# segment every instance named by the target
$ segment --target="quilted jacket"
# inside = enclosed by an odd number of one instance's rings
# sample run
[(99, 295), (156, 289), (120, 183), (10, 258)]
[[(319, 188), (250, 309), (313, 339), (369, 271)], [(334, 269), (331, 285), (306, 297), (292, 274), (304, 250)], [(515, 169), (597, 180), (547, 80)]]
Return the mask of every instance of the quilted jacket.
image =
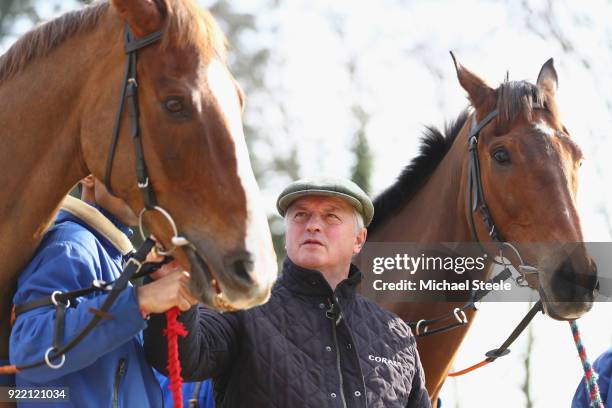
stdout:
[[(266, 304), (244, 311), (221, 314), (200, 306), (182, 314), (181, 318), (189, 332), (187, 337), (179, 340), (179, 353), (183, 377), (188, 381), (198, 381), (213, 377), (217, 407), (371, 407), (431, 407), (425, 386), (423, 371), (410, 329), (401, 319), (355, 292), (363, 274), (352, 265), (348, 277), (333, 291), (320, 272), (299, 267), (286, 258), (282, 276), (275, 285), (270, 299)], [(166, 373), (167, 353), (162, 331), (165, 326), (165, 316), (152, 316), (144, 335), (147, 359), (158, 370)]]

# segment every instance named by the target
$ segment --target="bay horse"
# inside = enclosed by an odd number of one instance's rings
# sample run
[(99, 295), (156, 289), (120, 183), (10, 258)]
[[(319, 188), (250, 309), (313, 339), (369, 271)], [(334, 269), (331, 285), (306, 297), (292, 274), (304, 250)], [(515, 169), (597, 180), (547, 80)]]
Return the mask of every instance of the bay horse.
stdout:
[[(459, 83), (467, 93), (472, 109), (464, 111), (455, 122), (447, 126), (445, 134), (434, 128), (428, 128), (419, 155), (404, 170), (397, 181), (375, 199), (375, 217), (369, 229), (368, 242), (411, 242), (428, 243), (477, 241), (491, 244), (493, 232), (507, 242), (528, 243), (577, 243), (578, 249), (567, 255), (560, 252), (530, 251), (527, 245), (519, 249), (524, 260), (538, 269), (539, 290), (545, 312), (556, 320), (576, 319), (591, 308), (597, 283), (596, 266), (585, 249), (576, 203), (578, 171), (583, 155), (561, 120), (555, 98), (558, 80), (552, 59), (543, 64), (535, 85), (525, 81), (505, 81), (496, 89), (457, 62), (453, 56)], [(467, 314), (469, 323), (457, 329), (417, 339), (429, 393), (434, 406), (458, 349), (470, 326), (475, 312), (470, 310)], [(475, 214), (466, 196), (473, 193), (468, 183), (470, 168), (469, 148), (472, 144), (468, 137), (474, 127), (481, 123), (485, 126), (480, 129), (475, 152), (478, 158), (483, 200), (488, 207), (491, 223)], [(383, 305), (406, 321), (415, 322), (444, 315), (463, 305), (459, 302), (413, 303), (387, 303)]]
[[(67, 13), (25, 34), (0, 59), (0, 98), (4, 107), (0, 113), (0, 161), (4, 169), (0, 175), (0, 359), (7, 360), (11, 304), (18, 274), (30, 258), (53, 219), (64, 197), (79, 180), (90, 173), (99, 179), (139, 215), (147, 199), (140, 190), (153, 194), (158, 211), (147, 209), (143, 216), (144, 224), (167, 249), (174, 246), (170, 217), (188, 245), (179, 248), (172, 254), (191, 275), (192, 290), (202, 302), (216, 308), (239, 309), (255, 306), (266, 301), (277, 274), (277, 265), (267, 221), (258, 199), (259, 192), (250, 163), (242, 127), (243, 93), (225, 64), (226, 39), (209, 13), (199, 8), (193, 0), (112, 0)], [(125, 113), (118, 105), (123, 84), (136, 94), (136, 100), (127, 93)], [(141, 152), (132, 146), (133, 123), (140, 127)], [(147, 180), (137, 180), (133, 165), (146, 163)], [(134, 56), (133, 77), (128, 79), (129, 56)], [(115, 126), (118, 134), (116, 147), (111, 147)], [(139, 107), (139, 115), (133, 115), (134, 102)]]

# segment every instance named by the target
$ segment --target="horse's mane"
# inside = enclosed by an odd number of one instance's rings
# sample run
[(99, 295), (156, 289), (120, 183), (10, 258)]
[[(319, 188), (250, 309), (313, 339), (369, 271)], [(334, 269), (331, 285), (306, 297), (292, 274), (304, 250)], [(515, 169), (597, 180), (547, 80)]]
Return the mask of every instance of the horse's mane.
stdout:
[[(110, 8), (110, 3), (106, 1), (98, 1), (90, 5), (75, 11), (68, 12), (33, 29), (24, 35), (12, 45), (8, 51), (0, 57), (0, 84), (20, 72), (31, 62), (36, 59), (45, 56), (74, 35), (87, 32), (97, 26)], [(199, 47), (207, 57), (213, 55), (224, 60), (226, 49), (226, 38), (217, 26), (210, 14), (202, 9), (192, 0), (170, 0), (168, 8), (163, 1), (156, 0), (156, 4), (163, 15), (167, 17), (166, 31), (174, 34), (162, 36), (162, 47), (168, 46), (171, 41), (183, 45), (193, 44)]]
[(432, 126), (426, 127), (421, 141), (420, 154), (411, 161), (403, 170), (395, 182), (374, 199), (374, 217), (368, 229), (369, 233), (373, 231), (388, 218), (395, 213), (419, 190), (433, 172), (449, 150), (467, 119), (469, 114), (468, 109), (464, 109), (455, 121), (445, 124), (444, 135), (436, 128)]
[[(449, 150), (469, 116), (469, 111), (465, 108), (453, 122), (447, 123), (443, 133), (435, 127), (427, 127), (421, 141), (420, 154), (411, 161), (403, 170), (395, 182), (374, 199), (374, 217), (368, 229), (372, 232), (405, 205), (427, 181)], [(546, 96), (537, 86), (525, 81), (506, 81), (497, 88), (497, 108), (500, 114), (496, 120), (498, 126), (506, 126), (519, 115), (530, 117), (535, 104), (546, 106)]]

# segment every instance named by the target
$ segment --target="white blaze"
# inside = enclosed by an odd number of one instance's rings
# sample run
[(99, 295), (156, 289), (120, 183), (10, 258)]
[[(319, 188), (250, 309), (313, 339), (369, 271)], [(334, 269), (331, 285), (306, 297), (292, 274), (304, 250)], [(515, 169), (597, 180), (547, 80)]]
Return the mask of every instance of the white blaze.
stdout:
[[(219, 107), (225, 116), (225, 121), (234, 143), (239, 177), (243, 188), (246, 194), (247, 206), (247, 231), (245, 243), (245, 248), (255, 256), (255, 266), (253, 276), (261, 288), (267, 288), (273, 283), (277, 275), (277, 268), (276, 257), (273, 249), (270, 232), (260, 196), (260, 192), (253, 173), (243, 130), (241, 108), (235, 83), (225, 65), (215, 59), (208, 67), (207, 76), (209, 88), (212, 95), (216, 98)], [(240, 303), (234, 303), (235, 307), (240, 307)], [(227, 293), (231, 300), (231, 293)]]

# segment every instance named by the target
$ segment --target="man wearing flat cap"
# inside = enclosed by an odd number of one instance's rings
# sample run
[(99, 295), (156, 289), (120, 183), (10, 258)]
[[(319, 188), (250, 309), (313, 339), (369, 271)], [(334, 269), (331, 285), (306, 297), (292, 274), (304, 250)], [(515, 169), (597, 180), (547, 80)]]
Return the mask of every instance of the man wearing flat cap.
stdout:
[[(360, 251), (366, 239), (367, 227), (373, 216), (373, 203), (357, 185), (347, 180), (329, 178), (296, 181), (285, 188), (277, 199), (277, 209), (285, 220), (287, 257), (284, 261), (282, 275), (274, 286), (270, 299), (266, 304), (247, 310), (222, 314), (198, 305), (180, 316), (190, 334), (179, 342), (179, 353), (185, 381), (200, 381), (207, 378), (213, 379), (217, 407), (431, 407), (425, 386), (423, 371), (416, 348), (415, 340), (406, 324), (396, 316), (359, 295), (356, 289), (363, 275), (351, 262), (352, 257)], [(165, 316), (152, 316), (145, 334), (145, 349), (149, 360), (158, 371), (166, 372), (167, 354), (162, 332), (165, 325)]]

